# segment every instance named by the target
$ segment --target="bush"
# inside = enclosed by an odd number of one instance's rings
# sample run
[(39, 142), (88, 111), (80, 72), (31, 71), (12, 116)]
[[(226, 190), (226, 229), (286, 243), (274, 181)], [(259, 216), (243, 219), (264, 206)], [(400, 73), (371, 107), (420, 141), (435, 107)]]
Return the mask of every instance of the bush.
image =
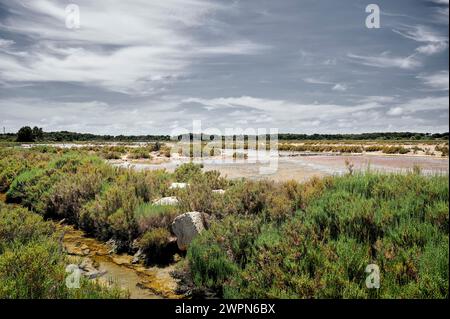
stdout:
[(219, 223), (213, 223), (209, 230), (203, 232), (192, 241), (189, 247), (187, 255), (195, 284), (209, 288), (218, 289), (234, 277), (241, 267), (245, 265), (247, 261), (247, 256), (250, 255), (253, 243), (259, 232), (259, 228), (258, 223), (255, 218), (238, 218), (234, 216), (229, 216)]
[(168, 261), (172, 257), (168, 253), (168, 246), (170, 242), (170, 232), (165, 228), (155, 228), (145, 232), (143, 236), (139, 239), (138, 243), (139, 249), (140, 247), (150, 263), (163, 263)]
[(132, 148), (129, 154), (128, 153), (128, 158), (135, 159), (151, 159), (150, 153), (151, 149), (138, 147), (139, 148)]
[(201, 165), (195, 164), (191, 162), (192, 163), (189, 163), (183, 164), (176, 168), (174, 173), (174, 177), (177, 183), (178, 182), (189, 182), (193, 177), (201, 175), (202, 171), (202, 169)]
[(410, 150), (401, 146), (385, 146), (382, 151), (386, 154), (406, 154), (410, 152)]
[(0, 253), (4, 252), (4, 249), (13, 243), (17, 244), (24, 244), (31, 241), (38, 240), (43, 237), (50, 237), (55, 231), (54, 225), (49, 222), (44, 222), (41, 217), (35, 214), (32, 214), (25, 209), (24, 208), (8, 206), (0, 203), (0, 237), (2, 240), (0, 243)]
[[(425, 176), (412, 173), (404, 175), (367, 173), (350, 175), (321, 180), (314, 180), (297, 188), (292, 182), (272, 191), (260, 202), (270, 219), (261, 218), (264, 214), (257, 213), (250, 223), (248, 219), (248, 209), (261, 213), (251, 205), (245, 204), (246, 209), (215, 223), (192, 242), (188, 254), (193, 280), (197, 285), (215, 289), (218, 294), (230, 298), (448, 298), (448, 176)], [(365, 267), (372, 262), (380, 267), (382, 283), (379, 291), (369, 290), (365, 287)], [(285, 215), (290, 216), (285, 201), (301, 208), (292, 218), (277, 218)], [(241, 187), (239, 193), (245, 192)]]
[(164, 228), (169, 229), (171, 224), (176, 216), (178, 215), (178, 210), (175, 206), (154, 205), (150, 203), (144, 203), (135, 208), (134, 214), (138, 227), (139, 233), (143, 233), (148, 230), (156, 228)]
[(65, 268), (69, 263), (57, 238), (59, 234), (55, 233), (54, 225), (50, 222), (43, 221), (41, 217), (23, 208), (13, 207), (0, 204), (0, 236), (2, 240), (0, 244), (0, 298), (14, 299), (93, 298), (122, 298), (127, 296), (126, 292), (120, 290), (116, 287), (109, 289), (81, 277), (80, 289), (68, 289), (65, 282), (66, 276)]

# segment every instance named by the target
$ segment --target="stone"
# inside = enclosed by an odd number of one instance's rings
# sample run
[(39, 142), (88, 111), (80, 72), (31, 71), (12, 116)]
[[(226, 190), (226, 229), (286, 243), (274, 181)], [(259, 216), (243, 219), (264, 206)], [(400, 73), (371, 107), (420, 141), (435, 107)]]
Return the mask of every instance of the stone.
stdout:
[(89, 279), (94, 279), (102, 276), (106, 274), (107, 273), (105, 270), (97, 269), (94, 265), (93, 261), (89, 258), (84, 258), (80, 264), (79, 263), (79, 267), (82, 271), (83, 276), (84, 276)]
[(217, 190), (212, 190), (213, 193), (222, 194), (226, 193), (225, 192), (225, 190), (221, 189), (215, 189)]
[(178, 200), (175, 196), (170, 196), (172, 197), (164, 197), (160, 199), (153, 202), (154, 205), (164, 205), (173, 206), (177, 205), (179, 201)]
[(193, 239), (205, 229), (203, 218), (203, 214), (199, 212), (189, 212), (178, 216), (174, 220), (172, 224), (172, 232), (176, 235), (178, 248), (185, 251)]
[(168, 188), (171, 189), (183, 189), (187, 187), (189, 185), (186, 183), (172, 183), (170, 187)]

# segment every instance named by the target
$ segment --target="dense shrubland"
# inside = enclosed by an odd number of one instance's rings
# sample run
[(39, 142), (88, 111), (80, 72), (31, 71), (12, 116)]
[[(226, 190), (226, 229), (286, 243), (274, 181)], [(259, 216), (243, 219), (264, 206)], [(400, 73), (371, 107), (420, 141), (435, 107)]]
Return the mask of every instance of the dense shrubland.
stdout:
[[(209, 230), (196, 238), (189, 248), (188, 256), (193, 280), (197, 285), (214, 290), (225, 297), (236, 298), (448, 298), (448, 213), (448, 176), (425, 177), (415, 173), (404, 175), (387, 175), (367, 173), (317, 180), (305, 185), (284, 185), (277, 198), (285, 196), (274, 209), (269, 194), (273, 194), (273, 187), (267, 193), (261, 192), (251, 200), (252, 206), (228, 215), (220, 222), (214, 222)], [(373, 262), (381, 268), (381, 287), (378, 291), (365, 288), (365, 267)], [(283, 208), (280, 203), (291, 203)]]
[[(0, 149), (0, 188), (6, 195), (7, 201), (20, 204), (46, 218), (64, 219), (89, 234), (103, 240), (115, 239), (120, 250), (132, 252), (139, 247), (152, 263), (166, 260), (173, 243), (170, 226), (175, 216), (188, 211), (200, 211), (210, 215), (210, 227), (192, 242), (187, 252), (188, 270), (195, 285), (215, 292), (220, 296), (235, 298), (436, 298), (448, 297), (448, 176), (421, 176), (418, 171), (407, 174), (353, 174), (339, 177), (315, 178), (304, 184), (293, 182), (275, 183), (270, 181), (226, 180), (216, 172), (202, 172), (201, 166), (190, 163), (180, 166), (172, 174), (163, 170), (138, 172), (110, 166), (87, 150), (69, 150), (45, 148), (29, 150)], [(381, 290), (370, 290), (365, 287), (365, 267), (373, 262), (381, 268)], [(179, 206), (154, 205), (153, 201), (165, 196), (178, 196)], [(23, 231), (31, 233), (47, 227), (31, 219)], [(170, 189), (171, 182), (185, 182), (189, 185), (183, 189)], [(212, 192), (224, 188), (225, 193)], [(40, 225), (35, 228), (28, 226), (34, 223)]]
[[(216, 172), (202, 173), (200, 166), (193, 164), (182, 165), (172, 175), (163, 170), (138, 172), (111, 166), (93, 154), (91, 149), (80, 150), (54, 149), (51, 153), (47, 147), (28, 150), (12, 149), (1, 149), (2, 157), (0, 164), (1, 191), (6, 192), (6, 201), (24, 206), (46, 218), (63, 219), (81, 229), (90, 235), (102, 240), (114, 239), (120, 251), (132, 252), (137, 246), (148, 252), (147, 256), (151, 259), (155, 255), (149, 252), (156, 249), (155, 245), (165, 246), (170, 238), (170, 226), (174, 218), (181, 213), (183, 209), (193, 204), (188, 201), (190, 191), (206, 194), (200, 187), (206, 186), (210, 190), (225, 187), (228, 182)], [(162, 197), (176, 195), (184, 199), (183, 204), (178, 207), (153, 205), (152, 202)], [(168, 187), (174, 181), (187, 182), (191, 185), (185, 190), (173, 190)], [(162, 234), (167, 235), (165, 240), (161, 240)]]

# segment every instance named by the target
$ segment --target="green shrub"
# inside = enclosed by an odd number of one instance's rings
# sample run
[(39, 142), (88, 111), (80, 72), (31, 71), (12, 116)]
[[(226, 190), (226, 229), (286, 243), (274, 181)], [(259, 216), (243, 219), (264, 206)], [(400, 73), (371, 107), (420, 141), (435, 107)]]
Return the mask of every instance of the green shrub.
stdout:
[(150, 154), (151, 150), (147, 148), (137, 147), (139, 148), (133, 148), (131, 149), (129, 155), (128, 153), (128, 158), (135, 159), (150, 159), (152, 158)]
[(158, 205), (154, 205), (150, 203), (143, 203), (137, 207), (134, 212), (134, 216), (137, 223), (139, 232), (142, 233), (148, 230), (155, 228), (164, 228), (169, 229), (170, 226), (174, 219), (178, 214), (178, 209), (173, 206)]
[(175, 169), (174, 176), (176, 182), (189, 182), (193, 177), (201, 175), (202, 171), (201, 172), (202, 168), (201, 165), (196, 164), (192, 163), (187, 163), (181, 165)]
[(69, 263), (58, 240), (59, 234), (55, 233), (55, 228), (52, 223), (43, 221), (42, 217), (23, 208), (9, 206), (0, 204), (0, 236), (2, 240), (0, 244), (0, 298), (13, 299), (94, 298), (120, 298), (127, 297), (127, 293), (115, 287), (111, 289), (101, 286), (84, 278), (80, 280), (80, 289), (69, 289), (66, 285), (66, 267)]
[(36, 214), (32, 214), (25, 209), (20, 207), (14, 207), (5, 205), (0, 203), (0, 236), (1, 240), (0, 245), (0, 253), (9, 245), (15, 242), (17, 244), (22, 244), (45, 237), (51, 236), (55, 231), (54, 225), (49, 222), (44, 222), (40, 216)]
[[(368, 173), (334, 177), (330, 179), (310, 181), (308, 185), (297, 187), (291, 183), (271, 190), (260, 203), (265, 209), (253, 209), (253, 205), (237, 206), (234, 212), (238, 214), (217, 222), (194, 240), (189, 249), (188, 256), (193, 280), (197, 285), (215, 289), (219, 295), (231, 298), (448, 298), (448, 176), (425, 176), (418, 174), (381, 174)], [(271, 218), (274, 222), (260, 217), (262, 212), (270, 212), (272, 206), (284, 208), (284, 201), (302, 209), (292, 218)], [(372, 263), (378, 265), (381, 271), (381, 289), (371, 291), (365, 287), (365, 267)], [(252, 221), (252, 227), (243, 231), (232, 231), (244, 223), (248, 223), (249, 208), (259, 216)], [(226, 192), (239, 189), (238, 193), (243, 194), (248, 184), (237, 184)], [(274, 216), (282, 216), (290, 210), (279, 209), (282, 213)], [(240, 254), (236, 256), (234, 247), (240, 247)], [(245, 241), (245, 246), (229, 244)]]
[(170, 232), (165, 228), (155, 228), (145, 232), (138, 242), (138, 246), (140, 247), (150, 263), (160, 263), (167, 260), (171, 256), (168, 256), (168, 246), (170, 242)]
[(238, 218), (234, 216), (229, 216), (219, 223), (214, 223), (209, 230), (202, 233), (193, 240), (190, 245), (187, 253), (194, 282), (198, 285), (215, 289), (219, 289), (225, 282), (232, 279), (236, 274), (238, 270), (246, 264), (248, 255), (250, 254), (254, 240), (257, 238), (259, 231), (258, 221), (254, 218)]

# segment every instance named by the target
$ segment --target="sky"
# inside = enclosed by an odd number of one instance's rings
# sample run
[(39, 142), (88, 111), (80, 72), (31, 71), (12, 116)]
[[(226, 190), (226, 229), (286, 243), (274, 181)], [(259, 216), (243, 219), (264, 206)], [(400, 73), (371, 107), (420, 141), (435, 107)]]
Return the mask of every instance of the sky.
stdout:
[[(284, 133), (355, 133), (388, 131), (449, 132), (449, 108), (449, 0), (433, 0), (364, 1), (356, 0), (245, 0), (240, 1), (210, 0), (95, 0), (62, 1), (52, 0), (0, 0), (0, 126), (13, 133), (25, 125), (42, 127), (46, 131), (63, 130), (115, 135), (166, 134), (182, 129), (192, 131), (193, 121), (201, 121), (202, 130), (212, 128), (223, 132), (226, 128), (261, 129), (275, 128)], [(366, 28), (366, 6), (372, 3), (377, 4), (381, 11), (379, 28)], [(68, 4), (76, 4), (79, 10), (79, 27), (74, 29), (73, 11), (65, 11)]]

